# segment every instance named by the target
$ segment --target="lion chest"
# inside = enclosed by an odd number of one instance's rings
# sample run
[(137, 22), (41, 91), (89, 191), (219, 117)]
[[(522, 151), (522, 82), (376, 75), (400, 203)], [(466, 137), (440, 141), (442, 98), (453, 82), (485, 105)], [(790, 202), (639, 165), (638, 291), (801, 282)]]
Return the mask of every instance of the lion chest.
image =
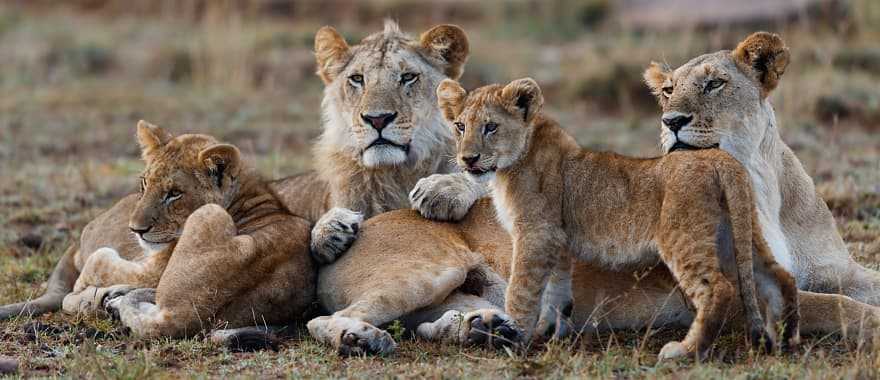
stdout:
[(504, 190), (499, 185), (501, 180), (496, 177), (496, 178), (492, 180), (490, 187), (492, 190), (492, 198), (497, 220), (502, 227), (510, 234), (513, 234), (513, 222), (514, 218), (510, 201), (510, 198)]

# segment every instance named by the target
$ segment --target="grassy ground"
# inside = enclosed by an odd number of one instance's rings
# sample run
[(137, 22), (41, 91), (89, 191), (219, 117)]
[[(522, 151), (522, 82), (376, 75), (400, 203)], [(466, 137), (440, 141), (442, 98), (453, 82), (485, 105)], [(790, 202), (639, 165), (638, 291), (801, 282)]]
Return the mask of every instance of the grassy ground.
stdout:
[[(363, 3), (336, 1), (332, 13), (313, 2), (298, 3), (290, 10), (266, 6), (240, 7), (219, 3), (167, 2), (129, 7), (122, 2), (96, 8), (92, 0), (61, 7), (41, 3), (23, 8), (0, 4), (0, 304), (38, 296), (57, 258), (91, 218), (138, 184), (133, 179), (142, 168), (133, 136), (136, 120), (143, 118), (178, 132), (207, 132), (240, 146), (268, 177), (287, 175), (309, 168), (309, 143), (319, 132), (320, 83), (315, 76), (310, 40), (318, 26), (330, 22), (353, 40), (377, 29), (384, 15), (396, 16), (405, 29), (417, 33), (438, 22), (459, 22), (469, 32), (473, 54), (463, 81), (468, 86), (532, 75), (546, 88), (551, 111), (587, 146), (645, 156), (656, 154), (657, 108), (639, 80), (642, 68), (652, 59), (677, 65), (695, 54), (730, 47), (756, 26), (698, 27), (662, 32), (621, 26), (611, 14), (638, 10), (616, 9), (601, 1), (524, 2), (480, 4), (452, 1), (414, 8), (419, 3), (379, 0)], [(713, 361), (700, 364), (676, 363), (656, 365), (655, 354), (665, 341), (682, 331), (620, 332), (551, 346), (523, 357), (504, 352), (404, 341), (394, 358), (340, 358), (306, 337), (286, 340), (277, 352), (231, 353), (202, 339), (141, 341), (130, 338), (109, 321), (55, 314), (0, 323), (0, 355), (20, 360), (19, 375), (103, 378), (133, 378), (195, 376), (297, 377), (316, 376), (373, 377), (600, 377), (879, 378), (880, 351), (851, 348), (836, 337), (810, 337), (798, 352), (779, 356), (756, 355), (745, 350), (739, 334), (724, 336)], [(758, 25), (782, 33), (792, 48), (793, 61), (773, 99), (785, 138), (800, 157), (837, 216), (838, 226), (854, 256), (867, 265), (880, 269), (880, 88), (880, 6), (868, 0), (854, 2), (843, 20), (809, 19)]]

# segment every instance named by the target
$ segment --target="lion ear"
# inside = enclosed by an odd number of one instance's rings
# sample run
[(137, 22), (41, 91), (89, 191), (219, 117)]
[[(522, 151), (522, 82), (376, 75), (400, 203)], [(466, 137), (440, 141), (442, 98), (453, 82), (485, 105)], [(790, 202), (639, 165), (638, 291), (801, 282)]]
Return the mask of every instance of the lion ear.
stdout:
[(317, 65), (317, 73), (321, 78), (325, 84), (330, 84), (341, 71), (350, 53), (350, 48), (343, 37), (332, 27), (328, 26), (324, 26), (316, 33), (314, 46)]
[(667, 66), (652, 61), (644, 73), (643, 76), (645, 82), (654, 95), (660, 98), (662, 95), (664, 85), (670, 76), (670, 71)]
[(507, 108), (512, 112), (521, 116), (525, 123), (530, 123), (541, 110), (544, 101), (541, 89), (535, 81), (531, 78), (523, 78), (512, 81), (502, 89), (501, 98)]
[(214, 179), (217, 186), (222, 188), (223, 179), (225, 175), (236, 176), (240, 161), (240, 152), (235, 146), (228, 144), (216, 144), (205, 148), (199, 152), (198, 160), (204, 164), (210, 176)]
[(463, 108), (465, 99), (467, 92), (458, 82), (450, 79), (444, 79), (438, 86), (436, 91), (439, 107), (445, 119), (452, 122), (461, 112)]
[(172, 135), (161, 128), (141, 119), (137, 124), (137, 139), (141, 149), (142, 157), (145, 161), (149, 160), (155, 153), (160, 148), (173, 139), (173, 135)]
[(732, 57), (741, 69), (762, 85), (762, 96), (766, 97), (777, 85), (789, 62), (790, 54), (789, 50), (779, 35), (766, 32), (756, 32), (742, 41), (732, 53)]
[(436, 26), (421, 34), (420, 39), (421, 47), (426, 55), (433, 60), (438, 62), (443, 69), (445, 75), (453, 79), (459, 79), (463, 72), (464, 65), (467, 59), (469, 52), (469, 43), (466, 34), (459, 26), (445, 24)]

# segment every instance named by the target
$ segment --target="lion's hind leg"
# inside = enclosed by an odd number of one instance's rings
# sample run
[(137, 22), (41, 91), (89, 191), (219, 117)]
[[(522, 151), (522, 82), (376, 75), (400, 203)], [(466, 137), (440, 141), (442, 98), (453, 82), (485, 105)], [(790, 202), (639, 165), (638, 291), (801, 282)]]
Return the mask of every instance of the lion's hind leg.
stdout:
[(511, 317), (503, 312), (503, 307), (497, 305), (483, 297), (456, 291), (440, 304), (426, 309), (409, 317), (408, 319), (420, 321), (416, 329), (416, 336), (421, 339), (451, 344), (474, 345), (484, 345), (490, 347), (498, 347), (515, 345), (522, 341), (523, 334), (515, 325)]
[[(374, 354), (387, 355), (395, 350), (396, 344), (389, 333), (377, 327), (441, 303), (454, 291), (464, 283), (469, 267), (456, 267), (448, 263), (434, 263), (424, 262), (417, 268), (391, 278), (384, 276), (373, 276), (371, 280), (359, 283), (354, 291), (364, 291), (360, 294), (343, 292), (340, 286), (326, 286), (325, 293), (336, 295), (344, 294), (351, 298), (347, 306), (331, 315), (316, 318), (308, 322), (307, 327), (311, 335), (320, 342), (332, 346), (341, 354), (347, 355), (358, 354)], [(324, 273), (322, 282), (334, 284), (334, 275), (344, 276), (351, 273), (339, 268), (339, 273), (331, 274)]]
[(842, 334), (843, 338), (859, 346), (880, 347), (880, 307), (873, 306), (853, 299), (844, 295), (835, 294), (817, 293), (806, 291), (799, 291), (798, 294), (801, 318), (801, 329), (804, 334), (817, 335)]
[(337, 349), (338, 353), (345, 356), (360, 355), (390, 355), (396, 350), (396, 343), (388, 332), (364, 321), (353, 318), (335, 315), (315, 318), (308, 322), (307, 327), (311, 335), (318, 341), (332, 346)]
[[(702, 241), (693, 234), (669, 232), (660, 241), (660, 255), (677, 280), (680, 287), (695, 309), (696, 315), (684, 340), (680, 342), (669, 342), (661, 349), (659, 360), (672, 359), (696, 354), (700, 358), (705, 357), (718, 332), (722, 330), (728, 309), (734, 305), (736, 293), (733, 286), (723, 274), (716, 256), (715, 244), (713, 240)], [(712, 236), (710, 233), (702, 236)]]

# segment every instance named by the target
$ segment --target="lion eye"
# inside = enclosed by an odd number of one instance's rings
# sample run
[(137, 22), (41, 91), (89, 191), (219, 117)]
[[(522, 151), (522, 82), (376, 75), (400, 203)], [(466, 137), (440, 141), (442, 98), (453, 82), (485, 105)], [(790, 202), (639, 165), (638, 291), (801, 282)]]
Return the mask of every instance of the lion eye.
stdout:
[(406, 84), (414, 82), (418, 77), (419, 75), (416, 73), (408, 72), (401, 75), (401, 79), (400, 80), (402, 84)]
[(720, 88), (726, 83), (724, 80), (720, 79), (714, 79), (707, 82), (707, 83), (705, 87), (704, 92), (707, 93)]
[(173, 189), (169, 191), (168, 191), (165, 196), (164, 198), (164, 202), (169, 203), (173, 202), (182, 197), (182, 192), (178, 190)]
[(665, 86), (667, 87), (663, 87), (662, 90), (663, 95), (667, 98), (671, 97), (671, 96), (673, 92), (673, 87), (671, 86)]
[(465, 126), (463, 123), (459, 122), (455, 122), (454, 124), (459, 134), (463, 134), (465, 130)]
[(141, 194), (142, 193), (145, 191), (146, 183), (146, 179), (143, 177), (141, 177), (140, 190)]
[(363, 75), (359, 74), (354, 74), (348, 77), (350, 83), (355, 86), (359, 86), (363, 85), (364, 78)]
[(498, 126), (495, 122), (490, 122), (484, 125), (484, 135), (489, 135), (495, 132), (496, 132)]

